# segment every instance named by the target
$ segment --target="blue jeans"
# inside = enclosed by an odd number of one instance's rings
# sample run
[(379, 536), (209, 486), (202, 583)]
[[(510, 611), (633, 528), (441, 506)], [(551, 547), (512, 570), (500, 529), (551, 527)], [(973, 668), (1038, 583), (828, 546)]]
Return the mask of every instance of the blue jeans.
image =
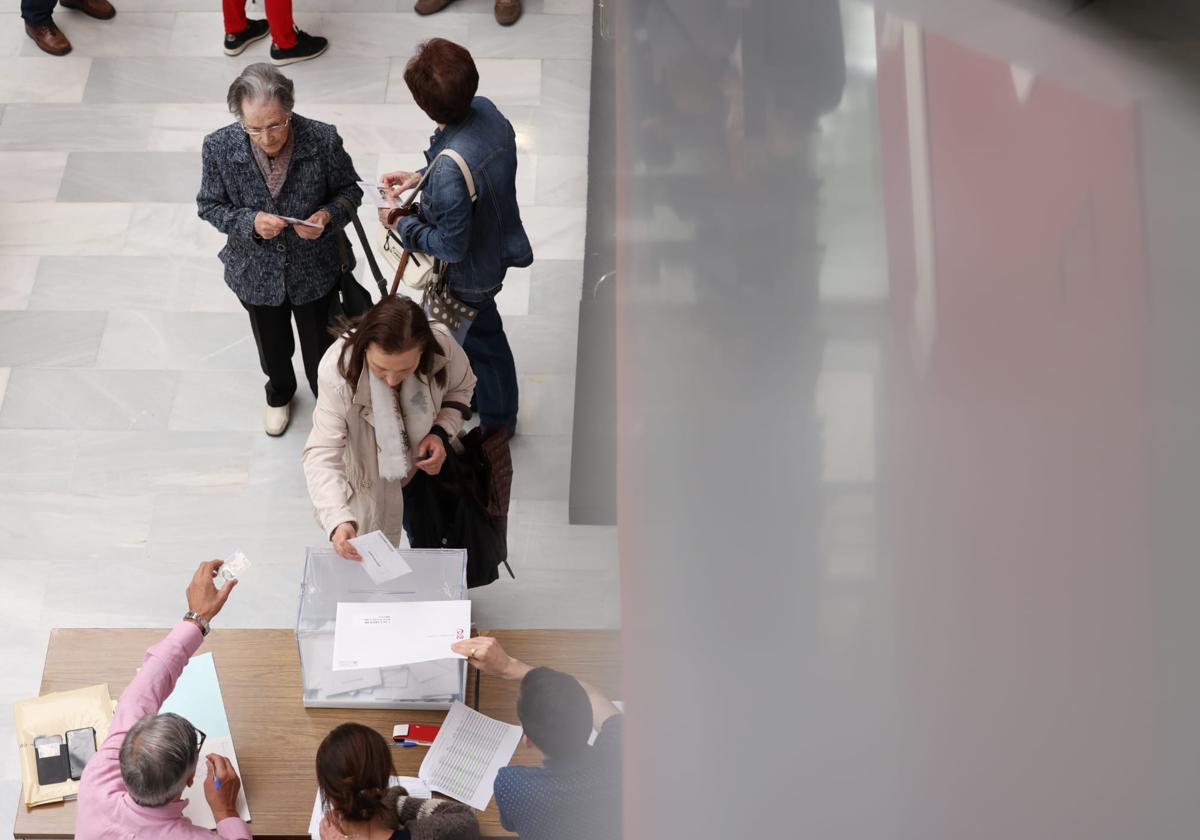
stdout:
[(518, 383), (514, 360), (493, 295), (486, 295), (478, 300), (467, 293), (455, 293), (460, 299), (479, 310), (462, 344), (476, 376), (475, 401), (482, 426), (504, 425), (510, 435), (515, 431), (518, 408)]

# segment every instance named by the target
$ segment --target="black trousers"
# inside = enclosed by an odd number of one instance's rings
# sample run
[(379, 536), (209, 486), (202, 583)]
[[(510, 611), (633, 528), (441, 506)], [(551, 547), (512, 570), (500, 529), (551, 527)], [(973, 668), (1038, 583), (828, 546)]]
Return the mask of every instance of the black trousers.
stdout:
[(21, 0), (21, 13), (24, 20), (31, 26), (43, 26), (50, 23), (57, 0)]
[(337, 293), (336, 285), (326, 296), (306, 304), (295, 305), (286, 300), (279, 307), (242, 303), (248, 312), (263, 371), (269, 379), (265, 387), (268, 405), (277, 407), (287, 405), (295, 394), (297, 384), (292, 362), (295, 346), (292, 329), (293, 318), (299, 338), (305, 373), (314, 396), (318, 395), (317, 374), (319, 364), (324, 353), (335, 340), (328, 330), (330, 307)]

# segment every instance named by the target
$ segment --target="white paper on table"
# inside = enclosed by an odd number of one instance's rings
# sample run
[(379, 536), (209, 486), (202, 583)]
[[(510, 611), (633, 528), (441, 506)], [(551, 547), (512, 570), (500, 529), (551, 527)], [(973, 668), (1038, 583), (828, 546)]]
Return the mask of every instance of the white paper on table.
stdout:
[(451, 644), (469, 637), (471, 601), (467, 600), (449, 601), (375, 602), (338, 602), (334, 632), (333, 671), (369, 668), (383, 668), (441, 659), (466, 658), (451, 651)]
[[(428, 787), (418, 778), (403, 776), (391, 776), (389, 780), (389, 787), (403, 786), (411, 797), (422, 799), (432, 799), (432, 794)], [(319, 827), (325, 812), (322, 805), (319, 789), (315, 799), (309, 826), (309, 833), (312, 840), (320, 840)]]
[(460, 703), (454, 702), (419, 769), (419, 777), (433, 791), (439, 792), (465, 803), (478, 810), (485, 810), (492, 797), (495, 779), (499, 769), (508, 764), (520, 740), (522, 728), (492, 719)]
[[(215, 753), (228, 759), (241, 779), (241, 774), (231, 736), (206, 738), (201, 751), (192, 785), (185, 789), (181, 797), (188, 801), (183, 814), (197, 826), (211, 830), (217, 827), (204, 793), (204, 784), (208, 774), (207, 755)], [(251, 821), (244, 784), (239, 791), (237, 803), (238, 814), (246, 823)]]
[(377, 530), (348, 540), (361, 555), (363, 568), (375, 583), (382, 583), (410, 573), (412, 569), (402, 555), (381, 531)]

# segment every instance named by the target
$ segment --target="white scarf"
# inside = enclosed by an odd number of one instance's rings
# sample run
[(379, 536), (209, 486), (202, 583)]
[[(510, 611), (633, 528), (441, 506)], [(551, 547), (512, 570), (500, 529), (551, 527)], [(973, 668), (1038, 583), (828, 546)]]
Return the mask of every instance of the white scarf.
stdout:
[(409, 447), (394, 389), (368, 370), (373, 418), (377, 447), (379, 476), (386, 480), (396, 480), (406, 478), (410, 470)]

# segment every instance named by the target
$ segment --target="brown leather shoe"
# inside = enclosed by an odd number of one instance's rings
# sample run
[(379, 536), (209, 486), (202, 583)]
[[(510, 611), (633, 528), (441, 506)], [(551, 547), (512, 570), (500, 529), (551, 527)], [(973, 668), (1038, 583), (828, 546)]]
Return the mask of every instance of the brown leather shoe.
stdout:
[(433, 14), (442, 10), (452, 2), (452, 0), (417, 0), (413, 10), (420, 15), (428, 15)]
[(522, 15), (522, 7), (521, 0), (496, 0), (494, 7), (494, 14), (498, 23), (503, 26), (510, 26), (516, 23)]
[(116, 14), (116, 10), (108, 0), (59, 0), (59, 5), (66, 8), (76, 10), (96, 19), (105, 20), (113, 18)]
[(41, 50), (52, 55), (59, 56), (65, 55), (72, 50), (72, 46), (64, 34), (52, 22), (44, 26), (37, 26), (25, 25), (25, 31)]

